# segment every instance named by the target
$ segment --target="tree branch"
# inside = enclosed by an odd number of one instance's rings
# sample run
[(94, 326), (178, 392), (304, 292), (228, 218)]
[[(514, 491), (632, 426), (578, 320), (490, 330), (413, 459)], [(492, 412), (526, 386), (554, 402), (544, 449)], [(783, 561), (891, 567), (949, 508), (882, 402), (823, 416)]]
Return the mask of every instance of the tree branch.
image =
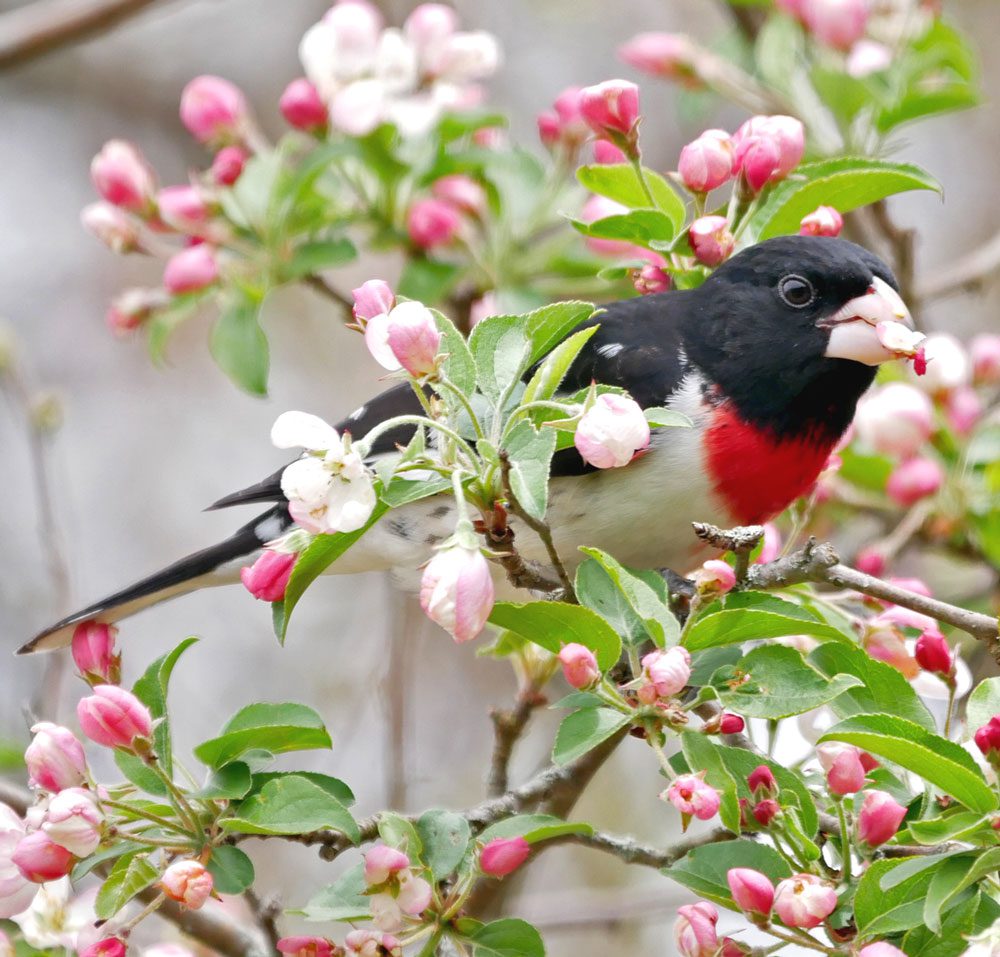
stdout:
[(929, 300), (941, 298), (970, 289), (977, 289), (992, 275), (1000, 270), (1000, 231), (967, 255), (929, 274), (915, 286), (918, 299)]
[(535, 684), (530, 683), (518, 693), (514, 709), (496, 709), (490, 714), (494, 725), (494, 744), (487, 784), (487, 793), (491, 798), (505, 794), (509, 788), (508, 769), (514, 747), (527, 725), (535, 709), (544, 703), (545, 699)]
[(344, 313), (344, 321), (351, 324), (354, 320), (353, 315), (354, 302), (317, 274), (305, 276), (303, 282), (320, 295), (338, 305)]

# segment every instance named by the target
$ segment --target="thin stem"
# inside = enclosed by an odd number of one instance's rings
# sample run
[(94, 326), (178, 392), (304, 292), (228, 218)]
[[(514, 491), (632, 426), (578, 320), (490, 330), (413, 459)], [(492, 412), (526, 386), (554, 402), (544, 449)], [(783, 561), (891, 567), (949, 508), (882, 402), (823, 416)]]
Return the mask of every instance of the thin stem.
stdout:
[(837, 949), (826, 946), (815, 940), (812, 936), (805, 932), (791, 933), (779, 930), (772, 924), (768, 924), (762, 929), (768, 934), (784, 941), (818, 951), (823, 953), (835, 955), (841, 953)]
[(133, 820), (145, 819), (162, 827), (187, 835), (189, 831), (166, 818), (147, 811), (141, 811), (131, 805), (105, 798), (100, 800), (102, 807), (110, 807), (127, 814), (131, 814)]
[(842, 799), (835, 798), (835, 804), (840, 825), (841, 837), (842, 879), (845, 884), (850, 882), (852, 874), (852, 860), (850, 834)]
[(647, 180), (644, 170), (641, 163), (641, 157), (637, 152), (636, 155), (630, 158), (630, 162), (635, 172), (641, 187), (651, 207), (657, 209), (658, 205)]
[(116, 936), (124, 936), (148, 916), (160, 908), (166, 900), (166, 894), (160, 893), (141, 911), (129, 920), (117, 928)]
[(655, 739), (658, 730), (650, 720), (650, 722), (643, 722), (647, 733), (647, 741), (655, 753), (665, 775), (669, 781), (673, 781), (677, 777), (663, 749)]
[(476, 433), (477, 439), (485, 439), (486, 437), (479, 421), (466, 395), (442, 373), (439, 374), (439, 383), (449, 389), (459, 401), (465, 410)]
[(187, 822), (193, 834), (200, 834), (202, 830), (198, 823), (195, 813), (180, 790), (155, 759), (147, 759), (145, 763), (165, 784), (179, 813)]
[(416, 415), (404, 415), (395, 417), (380, 424), (369, 431), (358, 445), (364, 444), (366, 449), (370, 449), (375, 439), (382, 434), (401, 425), (420, 425), (438, 430), (458, 444), (468, 457), (470, 464), (477, 462), (476, 454), (469, 444), (455, 431), (441, 423), (428, 417)]
[(948, 692), (947, 709), (944, 726), (944, 737), (950, 739), (951, 725), (957, 688), (957, 684), (954, 676), (949, 676), (947, 680)]

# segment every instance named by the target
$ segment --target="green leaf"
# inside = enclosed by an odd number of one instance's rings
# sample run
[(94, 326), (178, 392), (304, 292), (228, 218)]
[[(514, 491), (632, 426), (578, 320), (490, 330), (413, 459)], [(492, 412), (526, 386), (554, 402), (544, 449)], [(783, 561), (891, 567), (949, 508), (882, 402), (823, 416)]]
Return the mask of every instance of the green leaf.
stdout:
[(726, 766), (720, 753), (709, 737), (699, 732), (682, 732), (680, 736), (682, 752), (692, 773), (706, 772), (705, 780), (720, 793), (721, 799), (719, 815), (724, 826), (738, 835), (740, 831), (740, 810), (738, 801), (736, 781)]
[(747, 839), (737, 839), (731, 841), (706, 845), (690, 850), (679, 862), (662, 869), (662, 873), (701, 896), (729, 909), (738, 910), (732, 899), (726, 877), (728, 869), (743, 867), (754, 869), (764, 873), (774, 884), (792, 874), (789, 866), (773, 848)]
[(319, 772), (303, 771), (294, 771), (290, 772), (281, 771), (277, 772), (266, 772), (253, 774), (252, 783), (252, 790), (259, 791), (270, 781), (292, 774), (306, 779), (325, 790), (341, 803), (348, 807), (355, 802), (355, 796), (350, 787), (340, 779)]
[(889, 889), (883, 889), (882, 882), (891, 871), (906, 862), (898, 860), (878, 860), (871, 863), (861, 878), (854, 897), (854, 913), (860, 937), (898, 933), (921, 924), (923, 913), (923, 902), (931, 877), (930, 871), (921, 871)]
[(966, 707), (966, 716), (968, 728), (973, 732), (990, 721), (995, 715), (1000, 715), (1000, 676), (985, 679), (979, 683), (969, 696)]
[(837, 675), (830, 679), (808, 665), (797, 650), (781, 645), (765, 645), (753, 649), (733, 669), (723, 668), (713, 676), (712, 682), (724, 706), (746, 716), (773, 719), (807, 712), (832, 700), (849, 688), (861, 684), (860, 680), (852, 675)]
[(972, 758), (962, 747), (906, 719), (886, 714), (855, 715), (839, 723), (823, 735), (820, 741), (835, 740), (850, 743), (911, 771), (942, 790), (970, 809), (983, 813), (996, 810), (997, 798)]
[(212, 770), (205, 784), (199, 789), (190, 795), (195, 798), (209, 800), (236, 800), (243, 797), (250, 791), (252, 784), (252, 779), (249, 766), (243, 762), (234, 762)]
[(576, 230), (584, 235), (595, 237), (621, 240), (647, 246), (652, 240), (667, 244), (673, 240), (675, 233), (675, 225), (671, 218), (664, 213), (653, 209), (635, 209), (627, 213), (608, 216), (589, 223), (573, 220), (572, 224)]
[(416, 829), (407, 819), (400, 815), (392, 812), (383, 812), (379, 817), (378, 829), (380, 837), (387, 845), (404, 851), (413, 858), (421, 858), (423, 853), (423, 843)]
[(802, 165), (787, 179), (775, 185), (761, 206), (751, 215), (742, 245), (749, 245), (774, 236), (797, 233), (802, 218), (822, 204), (829, 205), (844, 213), (903, 191), (925, 189), (941, 192), (940, 184), (923, 170), (914, 165), (857, 157), (841, 157)]
[(484, 319), (475, 326), (469, 338), (469, 348), (475, 361), (480, 390), (494, 403), (509, 384), (522, 376), (528, 365), (529, 343), (521, 324), (520, 316), (492, 316)]
[(564, 644), (577, 642), (592, 650), (602, 671), (609, 669), (618, 661), (621, 653), (621, 641), (618, 635), (602, 617), (590, 609), (582, 606), (552, 601), (536, 601), (523, 604), (500, 602), (495, 604), (489, 620), (493, 624), (511, 631), (557, 655)]
[(1000, 905), (981, 893), (977, 893), (962, 901), (945, 915), (939, 932), (935, 933), (925, 926), (918, 926), (907, 932), (901, 945), (905, 953), (927, 957), (959, 957), (965, 953), (968, 947), (967, 936), (978, 933), (990, 926), (1000, 913)]
[(292, 280), (297, 279), (350, 262), (357, 256), (357, 250), (352, 242), (345, 237), (335, 239), (309, 241), (296, 247), (284, 269), (285, 278)]
[(561, 723), (556, 736), (552, 754), (553, 760), (556, 764), (565, 765), (586, 753), (615, 734), (630, 723), (630, 717), (611, 708), (595, 708), (581, 710), (570, 714)]
[(572, 364), (588, 341), (598, 331), (599, 325), (593, 325), (573, 334), (550, 352), (529, 381), (522, 399), (522, 404), (552, 399)]
[(978, 105), (983, 101), (979, 92), (972, 84), (960, 80), (942, 84), (934, 80), (934, 85), (911, 89), (897, 102), (879, 112), (874, 123), (880, 132), (885, 133), (909, 122), (934, 115), (968, 109)]
[(253, 834), (306, 834), (325, 829), (332, 829), (343, 833), (356, 843), (361, 837), (357, 825), (347, 808), (328, 791), (301, 775), (287, 774), (269, 781), (262, 789), (234, 806), (234, 816), (223, 818), (221, 824), (226, 831)]
[(332, 747), (332, 742), (320, 716), (312, 708), (296, 703), (256, 703), (241, 709), (224, 727), (218, 736), (204, 742), (195, 748), (194, 754), (204, 763), (212, 767), (220, 767), (234, 761), (248, 750), (262, 748), (275, 754), (303, 750)]
[(864, 683), (849, 689), (831, 702), (830, 706), (839, 718), (859, 713), (875, 713), (887, 702), (892, 702), (893, 713), (933, 731), (935, 727), (933, 718), (910, 684), (897, 669), (873, 658), (858, 646), (831, 642), (820, 645), (809, 654), (808, 661), (831, 679), (838, 674), (852, 674)]
[[(650, 207), (649, 199), (633, 167), (629, 164), (599, 165), (581, 166), (577, 171), (577, 180), (589, 191), (608, 197), (632, 209)], [(686, 208), (684, 203), (663, 177), (651, 170), (643, 168), (644, 177), (651, 191), (657, 208), (666, 215), (672, 224), (674, 234), (686, 218)]]
[(423, 845), (423, 861), (431, 870), (435, 881), (440, 881), (449, 876), (462, 861), (471, 839), (471, 829), (465, 817), (455, 812), (435, 809), (425, 812), (416, 823), (416, 830)]
[(394, 477), (382, 492), (381, 497), (385, 504), (393, 508), (429, 497), (451, 488), (452, 483), (449, 479), (437, 477), (418, 480), (399, 475)]
[(152, 885), (159, 877), (159, 870), (151, 864), (146, 854), (129, 854), (119, 858), (98, 892), (95, 902), (95, 911), (98, 917), (103, 920), (109, 919), (125, 906), (129, 901), (146, 888)]
[(591, 609), (603, 617), (625, 641), (631, 644), (643, 641), (647, 636), (645, 626), (633, 610), (612, 577), (602, 565), (593, 558), (588, 558), (579, 564), (575, 577), (574, 589), (581, 604)]
[(334, 533), (317, 535), (296, 561), (286, 589), (283, 602), (274, 604), (274, 616), (275, 630), (280, 642), (284, 643), (291, 614), (309, 585), (356, 542), (388, 511), (389, 506), (380, 500), (376, 505), (369, 520), (362, 528), (350, 533)]
[(539, 932), (530, 924), (520, 919), (504, 918), (482, 925), (469, 937), (475, 957), (545, 957), (545, 948)]
[(528, 313), (522, 317), (524, 331), (532, 345), (528, 360), (529, 367), (548, 353), (580, 325), (594, 314), (595, 308), (591, 303), (573, 300), (547, 305)]
[(478, 839), (483, 844), (495, 838), (509, 838), (521, 836), (530, 844), (538, 843), (568, 834), (592, 834), (594, 829), (591, 825), (584, 822), (568, 822), (552, 815), (540, 814), (524, 814), (504, 819), (486, 828), (479, 834)]
[(440, 351), (447, 356), (443, 363), (443, 368), (449, 380), (464, 394), (471, 395), (476, 388), (477, 376), (476, 363), (465, 339), (451, 321), (436, 309), (433, 313), (438, 329), (442, 336)]
[(218, 365), (236, 385), (253, 395), (266, 395), (269, 366), (269, 354), (268, 341), (258, 321), (262, 301), (245, 296), (224, 296), (221, 311), (212, 328), (210, 339), (210, 350)]
[(684, 642), (685, 647), (692, 652), (706, 648), (769, 638), (803, 634), (826, 640), (847, 641), (848, 637), (834, 627), (810, 618), (793, 617), (756, 608), (733, 608), (703, 615), (697, 619), (691, 627)]
[(147, 846), (134, 841), (122, 841), (102, 850), (96, 852), (78, 861), (70, 873), (71, 880), (74, 884), (82, 879), (100, 865), (127, 855), (133, 855), (136, 851), (144, 850)]
[(359, 863), (343, 874), (336, 882), (317, 892), (301, 910), (289, 910), (290, 914), (303, 916), (305, 920), (317, 922), (352, 921), (368, 919), (370, 915), (369, 899), (364, 894), (366, 887), (363, 875), (363, 863)]
[(977, 832), (981, 832), (982, 837), (991, 836), (990, 818), (980, 813), (965, 810), (956, 805), (938, 818), (919, 820), (906, 822), (906, 829), (913, 840), (920, 844), (935, 845), (951, 840), (973, 840)]
[(966, 885), (964, 880), (970, 869), (973, 858), (961, 856), (946, 858), (935, 871), (931, 880), (924, 903), (923, 916), (923, 923), (934, 932), (940, 933), (942, 926), (941, 915), (949, 902), (954, 903), (954, 898)]
[(527, 514), (539, 521), (543, 520), (547, 509), (549, 472), (551, 460), (555, 450), (557, 437), (555, 432), (550, 429), (537, 430), (527, 421), (523, 419), (516, 424), (503, 444), (509, 458), (510, 468), (509, 476), (511, 489), (517, 501)]
[(659, 648), (677, 644), (680, 634), (680, 626), (670, 609), (650, 585), (635, 573), (619, 563), (612, 557), (599, 549), (583, 547), (581, 551), (600, 564), (642, 624), (646, 632)]
[(421, 257), (414, 257), (407, 261), (397, 285), (397, 295), (429, 305), (439, 304), (444, 300), (461, 277), (461, 267), (452, 263)]
[(248, 855), (238, 848), (230, 845), (222, 845), (215, 848), (206, 866), (214, 881), (214, 890), (222, 894), (239, 894), (252, 885), (255, 878), (254, 866)]
[(804, 50), (803, 30), (795, 19), (789, 16), (771, 16), (766, 19), (759, 31), (755, 42), (753, 59), (758, 72), (767, 85), (787, 95), (800, 92), (795, 86)]
[(688, 428), (693, 426), (692, 420), (687, 416), (675, 410), (659, 407), (653, 407), (642, 410), (651, 428), (673, 427)]
[(691, 676), (688, 683), (692, 687), (700, 687), (709, 684), (713, 675), (719, 668), (735, 666), (742, 658), (743, 653), (741, 648), (737, 646), (722, 646), (693, 653), (691, 665)]

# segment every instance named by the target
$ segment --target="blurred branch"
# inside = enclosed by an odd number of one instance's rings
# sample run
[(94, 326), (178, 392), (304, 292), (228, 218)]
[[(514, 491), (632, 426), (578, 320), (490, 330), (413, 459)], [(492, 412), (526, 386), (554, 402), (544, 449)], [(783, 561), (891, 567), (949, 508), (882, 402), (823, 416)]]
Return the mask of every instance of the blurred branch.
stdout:
[(916, 234), (915, 230), (902, 228), (896, 225), (889, 214), (887, 202), (881, 199), (870, 207), (871, 218), (875, 226), (887, 242), (893, 254), (893, 268), (900, 287), (900, 294), (905, 302), (915, 302), (919, 298), (914, 287), (915, 261), (915, 244)]
[(918, 297), (924, 299), (935, 299), (968, 290), (978, 289), (992, 274), (1000, 272), (1000, 231), (990, 239), (964, 257), (928, 275), (916, 287)]
[(23, 6), (0, 15), (0, 69), (22, 64), (66, 45), (86, 39), (111, 29), (159, 0), (36, 0)]
[(494, 726), (494, 744), (489, 774), (487, 780), (487, 795), (493, 798), (505, 794), (509, 787), (509, 764), (514, 747), (527, 725), (535, 709), (546, 702), (535, 683), (530, 683), (519, 692), (513, 709), (495, 709), (490, 713)]
[(345, 314), (344, 318), (346, 322), (353, 322), (353, 301), (330, 284), (319, 275), (314, 274), (305, 277), (304, 282), (317, 293), (337, 304)]

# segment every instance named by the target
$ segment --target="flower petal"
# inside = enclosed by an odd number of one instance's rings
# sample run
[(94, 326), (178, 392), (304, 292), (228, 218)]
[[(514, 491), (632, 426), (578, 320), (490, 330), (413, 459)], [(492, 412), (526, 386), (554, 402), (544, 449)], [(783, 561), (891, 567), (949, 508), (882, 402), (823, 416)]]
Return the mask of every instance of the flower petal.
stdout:
[(319, 417), (308, 413), (297, 411), (288, 411), (279, 416), (272, 427), (271, 434), (272, 443), (279, 448), (288, 448), (301, 447), (316, 451), (323, 451), (340, 447), (341, 439), (336, 430)]
[(377, 362), (385, 368), (391, 371), (396, 371), (400, 369), (401, 365), (389, 345), (388, 339), (389, 331), (389, 318), (387, 314), (380, 314), (369, 320), (365, 326), (365, 341), (370, 352)]
[(302, 458), (288, 466), (282, 473), (281, 482), (282, 491), (290, 501), (299, 501), (312, 508), (323, 504), (334, 478), (320, 459), (311, 456)]

